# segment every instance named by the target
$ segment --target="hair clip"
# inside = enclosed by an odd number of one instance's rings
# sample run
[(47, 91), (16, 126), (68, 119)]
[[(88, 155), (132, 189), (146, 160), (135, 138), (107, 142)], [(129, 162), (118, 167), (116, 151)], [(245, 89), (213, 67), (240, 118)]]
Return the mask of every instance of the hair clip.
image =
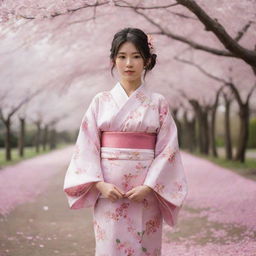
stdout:
[(151, 55), (152, 54), (155, 53), (155, 48), (153, 42), (153, 36), (149, 34), (147, 34), (148, 45), (150, 50)]

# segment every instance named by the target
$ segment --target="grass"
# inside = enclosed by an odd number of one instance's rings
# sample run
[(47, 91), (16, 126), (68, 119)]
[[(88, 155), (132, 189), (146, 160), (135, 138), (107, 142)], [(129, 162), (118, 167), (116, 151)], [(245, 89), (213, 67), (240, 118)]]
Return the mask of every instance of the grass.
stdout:
[[(12, 159), (11, 161), (6, 161), (5, 158), (5, 149), (3, 148), (0, 149), (0, 168), (11, 165), (15, 164), (26, 159), (28, 159), (44, 154), (51, 152), (50, 148), (47, 145), (45, 152), (41, 147), (39, 153), (37, 153), (35, 147), (25, 147), (24, 150), (24, 157), (20, 157), (18, 153), (18, 149), (17, 148), (13, 148), (11, 153)], [(58, 144), (56, 148), (54, 150), (63, 148), (64, 147), (68, 145), (64, 143), (61, 144)]]
[[(248, 178), (255, 181), (256, 179), (256, 159), (254, 158), (247, 158), (245, 162), (243, 163), (237, 161), (231, 160), (226, 160), (224, 156), (220, 156), (217, 158), (212, 156), (208, 156), (200, 153), (198, 152), (194, 152), (193, 155), (206, 159), (222, 167), (229, 169), (242, 176), (246, 178)], [(249, 150), (252, 152), (256, 152), (256, 150)], [(185, 150), (184, 150), (185, 152), (189, 153), (191, 153)]]

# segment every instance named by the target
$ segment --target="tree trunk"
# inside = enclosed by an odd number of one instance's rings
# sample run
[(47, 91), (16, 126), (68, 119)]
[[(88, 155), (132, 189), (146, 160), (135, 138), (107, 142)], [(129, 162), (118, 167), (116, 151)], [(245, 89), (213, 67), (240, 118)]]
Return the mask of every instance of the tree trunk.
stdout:
[(55, 149), (56, 147), (56, 132), (55, 128), (52, 128), (50, 132), (50, 142), (49, 140), (50, 145), (50, 149)]
[(199, 152), (202, 153), (203, 153), (203, 140), (201, 135), (202, 133), (202, 129), (203, 125), (202, 124), (202, 120), (201, 107), (199, 105), (198, 101), (194, 100), (189, 100), (190, 103), (194, 109), (196, 117), (196, 124), (198, 129), (197, 130), (197, 139), (199, 148)]
[(207, 156), (209, 153), (209, 133), (208, 116), (208, 112), (207, 110), (203, 110), (201, 111), (202, 119), (202, 126), (203, 126), (201, 131), (202, 131), (201, 135), (202, 137), (203, 145), (203, 149), (202, 153), (206, 154)]
[(36, 151), (38, 154), (40, 150), (41, 134), (41, 122), (37, 121), (39, 122), (36, 122), (37, 131), (36, 132), (36, 136), (35, 143)]
[(183, 134), (184, 147), (187, 148), (188, 148), (189, 151), (192, 152), (196, 149), (196, 138), (195, 123), (195, 118), (194, 118), (190, 121), (189, 121), (187, 116), (187, 112), (184, 112), (183, 118), (184, 122), (184, 129), (185, 127)]
[(215, 102), (211, 110), (211, 120), (210, 135), (210, 139), (212, 155), (217, 158), (218, 156), (218, 155), (216, 147), (216, 132), (215, 134), (216, 129), (215, 125), (216, 117), (216, 112), (218, 105), (219, 97), (219, 93), (217, 93)]
[(230, 106), (231, 102), (232, 101), (228, 100), (227, 96), (224, 95), (225, 105), (225, 145), (226, 159), (228, 160), (232, 160), (233, 157), (232, 148), (231, 132), (230, 127)]
[(197, 126), (198, 130), (197, 130), (198, 132), (197, 137), (199, 148), (200, 153), (203, 153), (204, 150), (202, 133), (203, 127), (202, 122), (202, 118), (200, 113), (197, 113)]
[(48, 127), (47, 124), (44, 128), (43, 133), (43, 142), (42, 140), (43, 147), (44, 152), (46, 149), (48, 138)]
[(20, 122), (20, 132), (18, 140), (18, 144), (19, 156), (22, 157), (24, 156), (24, 149), (25, 133), (25, 119), (23, 118), (19, 118)]
[(11, 151), (11, 121), (9, 116), (7, 119), (3, 121), (3, 122), (5, 126), (6, 131), (5, 136), (5, 154), (6, 152), (5, 157), (6, 161), (10, 161), (12, 160)]
[(178, 142), (180, 147), (184, 146), (182, 144), (181, 138), (183, 137), (182, 134), (182, 127), (180, 122), (177, 117), (178, 110), (177, 109), (173, 109), (172, 112), (174, 121), (175, 121), (177, 128), (178, 136), (177, 134), (178, 138)]
[(245, 156), (246, 148), (248, 140), (249, 134), (249, 105), (247, 104), (242, 104), (244, 105), (240, 106), (239, 114), (240, 122), (240, 129), (237, 148), (235, 159), (236, 160), (241, 162), (245, 162)]

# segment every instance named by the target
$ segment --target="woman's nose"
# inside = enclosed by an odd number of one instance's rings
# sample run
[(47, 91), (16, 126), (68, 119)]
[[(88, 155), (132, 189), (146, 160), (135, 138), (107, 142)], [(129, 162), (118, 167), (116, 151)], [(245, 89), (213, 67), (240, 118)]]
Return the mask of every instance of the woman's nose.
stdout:
[(132, 65), (132, 61), (131, 58), (127, 58), (126, 63), (127, 66), (131, 66)]

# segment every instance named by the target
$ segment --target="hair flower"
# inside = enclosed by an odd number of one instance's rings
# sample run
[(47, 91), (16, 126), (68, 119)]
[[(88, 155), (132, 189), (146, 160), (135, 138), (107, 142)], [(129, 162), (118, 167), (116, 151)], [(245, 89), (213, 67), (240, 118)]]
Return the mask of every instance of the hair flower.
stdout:
[(155, 53), (155, 49), (153, 41), (153, 36), (149, 34), (147, 34), (148, 46), (149, 46), (150, 52), (151, 54)]

